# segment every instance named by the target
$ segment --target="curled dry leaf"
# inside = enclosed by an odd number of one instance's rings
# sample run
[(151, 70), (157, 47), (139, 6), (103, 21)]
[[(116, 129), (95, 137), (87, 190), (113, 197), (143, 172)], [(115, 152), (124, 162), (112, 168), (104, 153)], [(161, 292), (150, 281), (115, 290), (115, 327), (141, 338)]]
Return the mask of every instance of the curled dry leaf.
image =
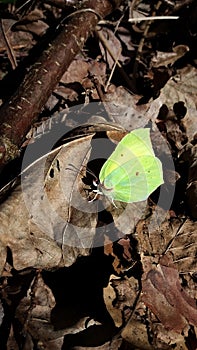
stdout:
[[(70, 99), (74, 97), (77, 98), (77, 86), (79, 91), (82, 86), (86, 90), (91, 89), (91, 91), (95, 90), (95, 86), (93, 81), (93, 77), (99, 77), (99, 80), (103, 86), (106, 78), (106, 64), (102, 62), (88, 61), (82, 58), (79, 54), (72, 62), (67, 70), (62, 77), (59, 85), (56, 87), (55, 92), (59, 95)], [(98, 99), (98, 94), (96, 98)]]
[(181, 150), (183, 146), (187, 141), (187, 137), (184, 131), (182, 130), (184, 129), (182, 121), (179, 120), (178, 121), (173, 112), (173, 116), (166, 119), (164, 123), (165, 123), (165, 127), (167, 136), (167, 138), (170, 144), (179, 151), (180, 150)]
[[(4, 19), (2, 20), (3, 26), (3, 28), (6, 34), (7, 39), (9, 43), (9, 44), (14, 51), (17, 57), (21, 51), (19, 50), (23, 50), (23, 52), (27, 53), (29, 49), (33, 46), (33, 42), (32, 35), (29, 33), (25, 33), (21, 31), (17, 33), (17, 32), (12, 31), (11, 28), (16, 22), (15, 20), (8, 18), (10, 19)], [(0, 37), (0, 52), (6, 51), (6, 47), (5, 42), (3, 39), (2, 34)]]
[[(40, 274), (33, 279), (25, 297), (21, 299), (20, 303), (17, 307), (15, 317), (22, 327), (25, 334), (25, 338), (28, 336), (34, 339), (41, 341), (55, 337), (53, 328), (50, 322), (50, 316), (52, 308), (55, 306), (55, 300), (53, 295), (50, 289), (44, 282)], [(57, 337), (62, 335), (62, 333), (55, 332), (56, 336)]]
[(118, 327), (122, 326), (123, 321), (122, 312), (120, 308), (115, 306), (116, 297), (116, 293), (113, 287), (113, 280), (117, 279), (118, 278), (114, 275), (111, 275), (110, 280), (107, 287), (105, 289), (104, 287), (103, 294), (104, 300), (107, 310), (111, 316), (114, 322), (116, 327)]
[[(60, 265), (61, 258), (64, 265), (69, 266), (75, 261), (78, 255), (88, 255), (95, 232), (96, 220), (96, 214), (95, 203), (89, 204), (86, 198), (82, 197), (78, 188), (78, 175), (81, 167), (87, 159), (91, 146), (90, 144), (92, 136), (88, 136), (74, 141), (60, 147), (51, 152), (34, 163), (22, 174), (21, 181), (21, 185), (17, 185), (13, 192), (1, 206), (0, 214), (1, 222), (0, 232), (1, 252), (0, 267), (2, 271), (6, 258), (6, 247), (9, 247), (13, 256), (13, 264), (16, 269), (22, 269), (31, 266), (38, 268), (49, 268)], [(71, 163), (77, 170), (77, 171), (70, 168)]]
[(178, 45), (174, 47), (173, 48), (173, 52), (165, 52), (157, 51), (156, 55), (152, 58), (151, 63), (152, 61), (152, 66), (156, 68), (161, 66), (165, 66), (172, 65), (179, 59), (185, 55), (189, 50), (189, 47), (185, 45)]
[(133, 277), (121, 279), (111, 274), (110, 279), (108, 286), (104, 290), (104, 299), (106, 307), (114, 322), (117, 328), (123, 326), (126, 321), (128, 321), (132, 311), (134, 310), (136, 299), (138, 297), (139, 289), (138, 281)]

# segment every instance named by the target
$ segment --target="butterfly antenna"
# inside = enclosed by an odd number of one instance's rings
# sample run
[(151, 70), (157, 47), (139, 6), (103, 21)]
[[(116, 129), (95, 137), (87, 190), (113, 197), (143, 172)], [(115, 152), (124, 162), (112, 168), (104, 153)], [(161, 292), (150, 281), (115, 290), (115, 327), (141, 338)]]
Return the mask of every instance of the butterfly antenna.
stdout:
[(95, 180), (98, 181), (98, 179), (96, 175), (95, 176), (94, 172), (87, 168), (86, 167), (86, 172), (94, 177)]
[[(82, 174), (80, 175), (85, 175), (82, 172), (82, 170), (78, 168), (74, 165), (70, 163), (70, 165), (69, 163), (67, 168), (66, 166), (66, 169), (74, 171), (77, 173)], [(86, 170), (87, 173), (91, 175), (92, 175), (92, 176), (95, 180), (96, 184), (98, 182), (98, 178), (97, 177), (92, 170), (88, 169), (87, 166), (82, 165), (81, 168)]]
[[(83, 175), (82, 170), (78, 168), (74, 165), (72, 164), (68, 164), (68, 166), (64, 169), (66, 170), (70, 170), (80, 174), (81, 175)], [(84, 166), (83, 166), (84, 168), (86, 167)]]

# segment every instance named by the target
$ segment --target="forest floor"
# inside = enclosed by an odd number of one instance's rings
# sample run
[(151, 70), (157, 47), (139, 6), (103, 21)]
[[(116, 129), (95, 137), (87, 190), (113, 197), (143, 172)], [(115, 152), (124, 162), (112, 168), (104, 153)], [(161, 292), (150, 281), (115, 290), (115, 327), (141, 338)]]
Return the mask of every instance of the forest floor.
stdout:
[[(0, 347), (4, 350), (79, 350), (83, 349), (118, 350), (197, 350), (197, 118), (197, 2), (193, 0), (150, 1), (144, 0), (81, 0), (6, 1), (0, 0), (0, 178), (1, 184), (0, 199)], [(100, 169), (121, 139), (129, 132), (139, 128), (149, 128), (155, 154), (162, 162), (164, 183), (144, 201), (129, 203), (113, 200), (96, 192)], [(132, 171), (132, 191), (138, 190)], [(140, 161), (138, 147), (135, 162)]]

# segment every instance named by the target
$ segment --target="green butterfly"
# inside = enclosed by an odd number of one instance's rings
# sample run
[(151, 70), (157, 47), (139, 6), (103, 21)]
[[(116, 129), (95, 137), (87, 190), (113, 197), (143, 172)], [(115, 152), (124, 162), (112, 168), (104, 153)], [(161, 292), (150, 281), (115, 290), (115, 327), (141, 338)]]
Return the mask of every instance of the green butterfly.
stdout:
[(163, 176), (162, 165), (159, 159), (155, 155), (152, 146), (150, 136), (150, 128), (138, 128), (140, 129), (133, 130), (122, 139), (117, 146), (114, 151), (102, 167), (99, 176), (99, 181), (98, 185), (94, 180), (94, 185), (97, 185), (97, 189), (94, 192), (105, 195), (112, 201), (119, 201), (129, 203), (142, 201), (147, 199), (151, 193), (159, 187), (163, 182)]

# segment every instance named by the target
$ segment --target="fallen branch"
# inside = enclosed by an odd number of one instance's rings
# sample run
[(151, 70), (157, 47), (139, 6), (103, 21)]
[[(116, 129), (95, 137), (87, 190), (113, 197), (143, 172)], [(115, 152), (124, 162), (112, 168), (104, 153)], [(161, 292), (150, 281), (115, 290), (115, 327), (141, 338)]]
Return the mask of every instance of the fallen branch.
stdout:
[(74, 13), (70, 17), (69, 23), (65, 25), (61, 32), (57, 36), (48, 46), (43, 52), (39, 59), (32, 67), (19, 87), (10, 100), (3, 105), (0, 110), (0, 166), (2, 167), (11, 160), (18, 156), (20, 147), (31, 125), (36, 119), (56, 86), (76, 55), (82, 48), (91, 32), (93, 31), (99, 20), (111, 13), (113, 9), (120, 5), (121, 0), (116, 0), (112, 1), (106, 0), (84, 0), (81, 7)]

